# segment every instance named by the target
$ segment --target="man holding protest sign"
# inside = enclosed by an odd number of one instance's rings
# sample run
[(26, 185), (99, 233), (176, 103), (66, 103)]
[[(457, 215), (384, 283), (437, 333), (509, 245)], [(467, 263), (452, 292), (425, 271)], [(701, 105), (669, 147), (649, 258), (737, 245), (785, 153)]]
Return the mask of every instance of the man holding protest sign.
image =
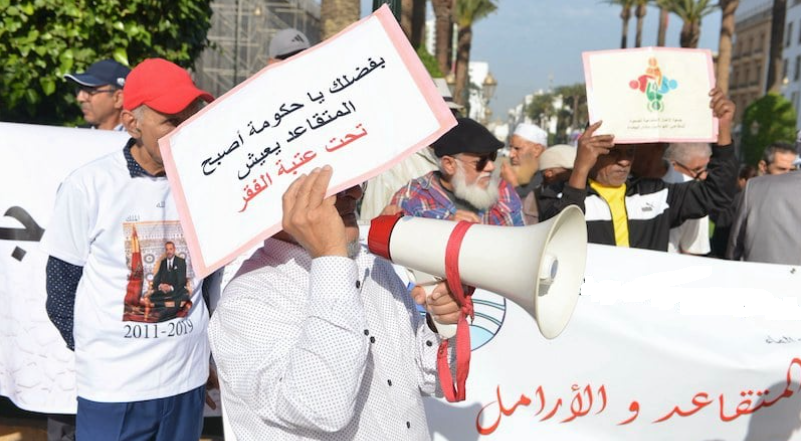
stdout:
[[(325, 198), (333, 171), (329, 165), (298, 178), (283, 195), (283, 231), (272, 237), (243, 266), (251, 270), (239, 275), (228, 286), (210, 323), (209, 337), (225, 395), (225, 405), (238, 439), (306, 439), (331, 440), (430, 439), (421, 394), (436, 393), (438, 336), (422, 320), (390, 262), (369, 255), (359, 245), (355, 208), (363, 190), (357, 186)], [(456, 323), (460, 309), (442, 283), (427, 300), (422, 287), (415, 288), (411, 295), (442, 323)]]
[(731, 126), (735, 108), (733, 102), (727, 99), (720, 89), (714, 88), (710, 93), (710, 106), (719, 121), (718, 141), (713, 150), (706, 180), (672, 184), (665, 183), (660, 179), (641, 178), (632, 180), (628, 178), (638, 148), (632, 144), (615, 145), (613, 135), (593, 135), (601, 125), (601, 120), (589, 127), (580, 138), (573, 172), (560, 197), (543, 201), (543, 215), (546, 220), (570, 205), (578, 205), (585, 212), (588, 228), (588, 241), (594, 243), (667, 251), (670, 228), (680, 225), (686, 220), (703, 217), (714, 209), (721, 209), (731, 202), (736, 180), (737, 163), (731, 143)]
[(201, 281), (190, 272), (191, 308), (183, 317), (163, 317), (154, 313), (143, 299), (156, 261), (167, 241), (183, 251), (186, 246), (157, 141), (200, 109), (203, 101), (212, 102), (213, 96), (195, 87), (186, 70), (164, 59), (148, 59), (132, 70), (124, 86), (123, 123), (131, 138), (121, 151), (101, 158), (73, 172), (60, 187), (52, 220), (42, 241), (44, 248), (50, 255), (47, 266), (48, 314), (70, 348), (75, 350), (78, 400), (77, 439), (118, 440), (138, 439), (173, 440), (197, 440), (201, 434), (205, 385), (209, 375), (209, 351), (206, 335), (208, 315), (201, 293)]

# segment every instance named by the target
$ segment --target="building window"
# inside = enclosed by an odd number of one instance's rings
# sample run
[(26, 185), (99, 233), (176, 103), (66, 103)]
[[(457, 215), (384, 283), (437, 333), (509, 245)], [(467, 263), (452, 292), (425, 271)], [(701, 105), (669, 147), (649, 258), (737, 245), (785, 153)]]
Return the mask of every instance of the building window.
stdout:
[(782, 76), (782, 80), (784, 80), (786, 78), (788, 78), (788, 59), (784, 59), (783, 62)]
[(792, 39), (793, 29), (793, 22), (789, 22), (788, 24), (787, 22), (785, 41), (785, 47), (789, 47), (791, 43)]
[(757, 64), (756, 66), (755, 73), (755, 78), (753, 82), (754, 86), (755, 85), (760, 81), (762, 73), (762, 68), (761, 64)]
[(764, 50), (765, 40), (765, 34), (763, 33), (761, 33), (759, 39), (759, 44), (755, 51), (758, 53), (760, 53)]
[(793, 78), (793, 82), (797, 82), (801, 76), (801, 56), (796, 56), (795, 63), (795, 68)]
[(743, 86), (747, 86), (749, 85), (750, 77), (750, 69), (748, 68), (747, 67), (744, 71), (744, 75), (742, 84)]

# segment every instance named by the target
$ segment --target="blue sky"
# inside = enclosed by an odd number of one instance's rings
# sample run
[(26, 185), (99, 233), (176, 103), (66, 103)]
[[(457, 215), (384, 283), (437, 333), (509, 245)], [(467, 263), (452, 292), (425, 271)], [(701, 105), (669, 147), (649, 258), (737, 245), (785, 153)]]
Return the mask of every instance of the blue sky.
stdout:
[[(520, 103), (525, 95), (548, 87), (549, 75), (553, 75), (553, 85), (557, 86), (583, 82), (582, 51), (619, 48), (622, 23), (619, 17), (620, 8), (598, 0), (498, 0), (499, 7), (497, 11), (474, 25), (471, 60), (489, 62), (491, 71), (500, 84), (490, 105), (496, 117), (506, 118), (507, 110)], [(717, 52), (721, 13), (717, 11), (702, 21), (700, 47)], [(659, 10), (650, 6), (644, 26), (643, 45), (655, 45)], [(667, 45), (678, 47), (681, 20), (671, 14), (668, 26)], [(629, 27), (629, 46), (633, 46), (637, 20), (631, 19)], [(370, 14), (372, 0), (362, 0), (362, 15)]]

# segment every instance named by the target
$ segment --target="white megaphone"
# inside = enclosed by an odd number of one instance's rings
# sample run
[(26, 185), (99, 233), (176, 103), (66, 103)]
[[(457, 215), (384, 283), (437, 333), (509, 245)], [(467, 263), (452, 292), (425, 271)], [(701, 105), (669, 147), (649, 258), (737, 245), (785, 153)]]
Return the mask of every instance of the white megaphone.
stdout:
[[(585, 271), (587, 244), (587, 228), (583, 212), (576, 206), (569, 206), (556, 217), (532, 226), (512, 227), (474, 224), (467, 230), (458, 252), (459, 272), (463, 283), (504, 296), (525, 309), (535, 320), (543, 336), (551, 340), (559, 335), (567, 325), (577, 302)], [(457, 222), (414, 217), (380, 216), (372, 220), (368, 238), (368, 246), (371, 252), (408, 268), (440, 277), (445, 277), (445, 259), (447, 244)], [(439, 323), (437, 327), (443, 335), (442, 329)]]

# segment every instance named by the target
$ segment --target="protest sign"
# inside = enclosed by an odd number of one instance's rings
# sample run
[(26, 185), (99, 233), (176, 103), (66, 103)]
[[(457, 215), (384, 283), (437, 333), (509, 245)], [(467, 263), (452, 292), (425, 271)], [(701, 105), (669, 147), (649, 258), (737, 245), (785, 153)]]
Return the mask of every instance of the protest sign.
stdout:
[(160, 141), (164, 162), (181, 215), (181, 220), (195, 269), (203, 277), (281, 229), (281, 195), (297, 177), (324, 165), (331, 165), (334, 171), (328, 195), (369, 179), (435, 140), (455, 124), (455, 120), (387, 7), (383, 8), (330, 39), (282, 63), (266, 68), (207, 107)]
[(676, 142), (715, 142), (717, 138), (717, 120), (711, 111), (709, 93), (715, 82), (711, 55), (708, 50), (651, 47), (647, 48), (588, 52), (583, 52), (583, 58), (590, 123), (604, 122), (595, 134), (615, 134), (615, 143)]

